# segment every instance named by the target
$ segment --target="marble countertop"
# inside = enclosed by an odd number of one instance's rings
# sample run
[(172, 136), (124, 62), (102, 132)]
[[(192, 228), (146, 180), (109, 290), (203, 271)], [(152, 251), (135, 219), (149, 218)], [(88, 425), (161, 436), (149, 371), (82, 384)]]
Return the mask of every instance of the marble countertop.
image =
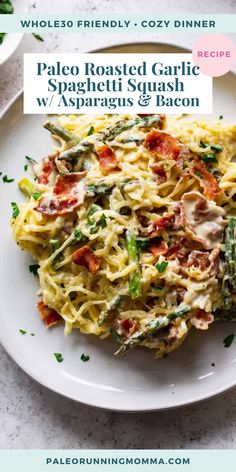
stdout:
[[(125, 414), (101, 411), (77, 404), (50, 391), (36, 383), (15, 364), (1, 346), (0, 349), (0, 448), (30, 449), (117, 448), (159, 448), (190, 449), (201, 448), (212, 449), (217, 448), (236, 449), (236, 391), (233, 390), (217, 398), (187, 408), (163, 412), (143, 414)], [(125, 34), (101, 33), (96, 36), (96, 43), (92, 34), (69, 34), (49, 33), (44, 35), (44, 42), (39, 42), (30, 34), (25, 35), (21, 45), (9, 61), (0, 68), (0, 111), (8, 104), (10, 100), (22, 87), (22, 56), (24, 52), (82, 52), (119, 43), (150, 41), (163, 41), (191, 47), (198, 35), (185, 33), (162, 35), (153, 33)], [(30, 0), (28, 10), (37, 13), (93, 13), (96, 17), (96, 13), (143, 13), (143, 0), (120, 0), (115, 2), (111, 0), (71, 0), (67, 3), (63, 0), (50, 0), (50, 11), (47, 2), (41, 0)], [(212, 3), (201, 0), (197, 2), (164, 0), (149, 0), (145, 5), (145, 14), (152, 14), (155, 10), (158, 16), (165, 13), (235, 13), (235, 0), (216, 0)]]

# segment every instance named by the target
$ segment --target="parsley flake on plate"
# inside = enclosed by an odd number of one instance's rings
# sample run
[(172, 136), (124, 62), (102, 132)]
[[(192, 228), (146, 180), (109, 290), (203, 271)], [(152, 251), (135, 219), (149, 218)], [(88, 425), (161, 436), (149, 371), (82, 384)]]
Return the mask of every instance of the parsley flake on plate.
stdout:
[(234, 334), (229, 334), (231, 335), (226, 336), (223, 341), (224, 345), (225, 349), (226, 348), (230, 347), (234, 340), (235, 336)]
[(54, 353), (54, 357), (55, 357), (58, 363), (64, 362), (62, 361), (64, 360), (61, 353)]
[(31, 273), (35, 276), (39, 275), (38, 274), (38, 270), (40, 266), (37, 264), (31, 264), (33, 265), (29, 265), (29, 269), (30, 273)]
[(24, 335), (28, 332), (22, 329), (19, 329), (19, 332), (23, 335)]
[(157, 263), (155, 266), (159, 273), (163, 273), (166, 269), (168, 265), (168, 262), (166, 261), (162, 261), (161, 263)]
[(84, 362), (85, 362), (89, 361), (90, 357), (90, 356), (83, 354), (82, 354), (80, 359)]
[(10, 178), (6, 175), (5, 174), (2, 178), (3, 182), (6, 183), (12, 183), (15, 179), (14, 178)]
[(12, 214), (12, 218), (14, 218), (14, 219), (19, 215), (20, 211), (18, 205), (17, 206), (16, 202), (11, 202), (12, 210), (13, 210)]

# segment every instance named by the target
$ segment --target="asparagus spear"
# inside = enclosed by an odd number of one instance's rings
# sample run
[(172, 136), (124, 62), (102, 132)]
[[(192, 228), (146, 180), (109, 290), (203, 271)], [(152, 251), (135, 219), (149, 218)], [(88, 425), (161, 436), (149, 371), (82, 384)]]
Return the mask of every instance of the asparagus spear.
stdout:
[[(130, 120), (123, 120), (119, 121), (114, 125), (108, 127), (103, 131), (98, 132), (93, 135), (93, 140), (94, 142), (94, 137), (97, 137), (97, 142), (101, 142), (101, 145), (105, 141), (111, 141), (115, 139), (115, 137), (123, 132), (132, 128), (135, 126), (148, 129), (156, 125), (162, 125), (162, 118), (158, 115), (151, 115), (153, 116), (140, 117)], [(77, 145), (65, 151), (60, 154), (59, 159), (63, 159), (71, 161), (78, 157), (82, 157), (83, 155), (93, 151), (95, 151), (93, 142), (90, 142), (86, 138)]]
[(107, 141), (111, 141), (115, 139), (115, 137), (123, 132), (132, 128), (136, 126), (139, 128), (145, 128), (147, 129), (152, 127), (156, 125), (162, 125), (162, 118), (158, 115), (150, 115), (152, 116), (140, 117), (129, 120), (122, 120), (104, 130), (99, 133), (97, 133), (103, 135), (103, 139), (106, 139)]
[(184, 315), (190, 311), (190, 307), (183, 303), (177, 308), (177, 310), (173, 312), (166, 316), (159, 317), (153, 320), (140, 330), (134, 333), (127, 338), (121, 347), (114, 355), (120, 355), (129, 349), (133, 348), (139, 345), (151, 335), (157, 331), (169, 325), (171, 321), (175, 319), (184, 317)]
[(168, 325), (170, 322), (167, 317), (159, 317), (147, 324), (144, 328), (137, 331), (128, 337), (119, 349), (115, 353), (115, 355), (120, 355), (124, 354), (127, 350), (135, 347), (140, 344), (153, 333), (162, 328)]
[(87, 139), (83, 139), (80, 143), (73, 147), (69, 149), (62, 152), (58, 158), (59, 159), (67, 160), (72, 162), (78, 157), (83, 157), (87, 154), (93, 151), (94, 151), (94, 144), (91, 142), (87, 141)]
[(44, 128), (48, 130), (54, 135), (58, 136), (66, 142), (71, 144), (69, 145), (73, 146), (75, 145), (80, 141), (79, 138), (73, 133), (72, 133), (59, 125), (49, 121), (46, 121), (43, 126), (44, 126)]
[(139, 297), (141, 293), (141, 272), (139, 262), (139, 250), (137, 244), (136, 237), (131, 232), (127, 231), (126, 234), (126, 245), (130, 263), (131, 262), (135, 262), (136, 266), (136, 268), (130, 275), (130, 281), (129, 285), (131, 296), (133, 299)]
[(227, 265), (228, 272), (230, 279), (230, 285), (231, 283), (233, 289), (235, 289), (236, 287), (236, 271), (235, 250), (235, 226), (236, 218), (231, 216), (227, 217), (228, 225), (226, 229), (225, 238), (225, 257)]
[(87, 188), (87, 192), (89, 196), (100, 195), (110, 195), (115, 186), (115, 184), (111, 184), (109, 185), (105, 183), (101, 183), (99, 184), (89, 185)]
[(119, 307), (124, 301), (128, 294), (128, 291), (126, 287), (125, 288), (120, 290), (110, 301), (107, 305), (106, 307), (101, 313), (98, 319), (98, 325), (101, 326), (106, 320), (109, 315), (110, 311), (115, 309)]

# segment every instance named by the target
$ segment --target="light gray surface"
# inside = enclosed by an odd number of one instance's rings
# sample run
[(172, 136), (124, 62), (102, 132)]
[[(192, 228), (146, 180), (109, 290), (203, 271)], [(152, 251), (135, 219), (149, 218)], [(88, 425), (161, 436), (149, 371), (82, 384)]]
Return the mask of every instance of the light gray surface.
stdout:
[[(124, 414), (105, 412), (80, 405), (59, 396), (37, 384), (18, 368), (1, 347), (0, 350), (0, 448), (32, 449), (47, 448), (184, 448), (236, 448), (236, 390), (231, 391), (220, 397), (188, 408), (164, 412), (145, 414)], [(196, 39), (196, 35), (186, 35), (185, 33), (165, 35), (149, 34), (98, 34), (95, 41), (95, 34), (80, 35), (51, 33), (46, 35), (44, 43), (39, 42), (31, 35), (26, 34), (21, 45), (10, 61), (0, 68), (0, 112), (22, 86), (22, 53), (27, 52), (81, 52), (118, 43), (141, 41), (154, 41), (171, 42), (190, 47)], [(50, 0), (50, 12), (46, 0), (33, 0), (29, 2), (31, 12), (64, 13), (119, 13), (143, 13), (143, 0), (122, 0), (118, 1), (108, 0), (69, 0)], [(160, 18), (162, 13), (236, 13), (235, 0), (218, 0), (211, 2), (201, 0), (197, 2), (164, 0), (149, 0), (145, 5), (145, 14), (152, 14), (156, 10), (156, 18)]]

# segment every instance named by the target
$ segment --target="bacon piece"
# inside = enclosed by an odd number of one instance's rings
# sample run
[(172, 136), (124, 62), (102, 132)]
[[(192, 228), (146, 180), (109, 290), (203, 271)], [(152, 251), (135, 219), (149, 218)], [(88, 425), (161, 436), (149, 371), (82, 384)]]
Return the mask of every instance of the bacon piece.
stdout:
[(67, 194), (77, 194), (78, 192), (78, 185), (82, 178), (83, 178), (87, 175), (86, 171), (81, 173), (70, 173), (66, 174), (63, 176), (58, 176), (53, 190), (53, 194), (59, 196)]
[(153, 164), (150, 166), (152, 170), (157, 176), (158, 183), (161, 183), (166, 182), (167, 178), (166, 172), (163, 165), (155, 164)]
[(156, 257), (166, 254), (168, 247), (166, 243), (167, 242), (162, 241), (158, 241), (158, 242), (152, 244), (149, 248), (150, 252)]
[(48, 327), (49, 328), (59, 323), (62, 319), (58, 313), (53, 309), (44, 304), (44, 303), (42, 300), (37, 303), (37, 307), (39, 312), (40, 317), (44, 322), (47, 328)]
[(66, 174), (63, 176), (58, 176), (54, 187), (52, 196), (43, 196), (39, 199), (37, 207), (34, 209), (46, 215), (51, 216), (55, 216), (67, 213), (72, 211), (76, 209), (79, 205), (83, 203), (85, 194), (85, 177), (87, 174), (85, 171), (80, 173)]
[(214, 316), (210, 313), (209, 313), (202, 309), (198, 309), (196, 313), (192, 316), (190, 320), (192, 325), (196, 327), (195, 328), (199, 329), (204, 330), (208, 329), (209, 325), (214, 321)]
[(187, 267), (191, 267), (194, 266), (198, 268), (203, 271), (204, 270), (209, 266), (209, 252), (205, 252), (196, 250), (194, 250), (188, 255)]
[(187, 147), (182, 144), (174, 137), (164, 132), (156, 130), (152, 130), (147, 136), (144, 143), (144, 147), (153, 154), (159, 157), (166, 159), (172, 159), (176, 161), (181, 161), (186, 158), (189, 157), (190, 153)]
[(191, 166), (190, 171), (195, 178), (197, 178), (204, 190), (204, 194), (207, 198), (212, 199), (216, 199), (222, 194), (222, 190), (221, 190), (217, 181), (213, 175), (207, 170), (205, 163), (201, 160), (195, 160), (193, 163), (192, 168)]
[(87, 268), (93, 274), (95, 274), (98, 270), (100, 266), (101, 262), (99, 258), (95, 255), (90, 247), (85, 245), (77, 250), (72, 254), (72, 261), (77, 265), (81, 265)]
[(181, 239), (166, 251), (165, 256), (168, 258), (175, 254), (184, 246), (187, 241), (187, 239), (183, 237)]
[(140, 117), (153, 116), (155, 114), (138, 114), (139, 118)]
[(149, 237), (152, 238), (157, 236), (160, 231), (167, 229), (174, 225), (175, 217), (174, 213), (170, 213), (172, 214), (166, 214), (166, 215), (161, 217), (157, 220), (153, 222), (151, 227)]
[(127, 319), (123, 319), (117, 320), (116, 325), (116, 329), (117, 333), (121, 336), (125, 336), (126, 337), (132, 334), (136, 331), (138, 326), (136, 320), (134, 320), (131, 318), (125, 318)]
[(118, 161), (112, 148), (105, 144), (97, 150), (97, 154), (99, 159), (100, 166), (103, 173), (107, 173), (112, 170), (116, 168), (117, 168)]
[(49, 158), (45, 158), (43, 161), (42, 174), (39, 176), (38, 181), (39, 184), (43, 184), (45, 185), (48, 183), (50, 174), (51, 174), (53, 170), (53, 166), (51, 160), (50, 162)]

